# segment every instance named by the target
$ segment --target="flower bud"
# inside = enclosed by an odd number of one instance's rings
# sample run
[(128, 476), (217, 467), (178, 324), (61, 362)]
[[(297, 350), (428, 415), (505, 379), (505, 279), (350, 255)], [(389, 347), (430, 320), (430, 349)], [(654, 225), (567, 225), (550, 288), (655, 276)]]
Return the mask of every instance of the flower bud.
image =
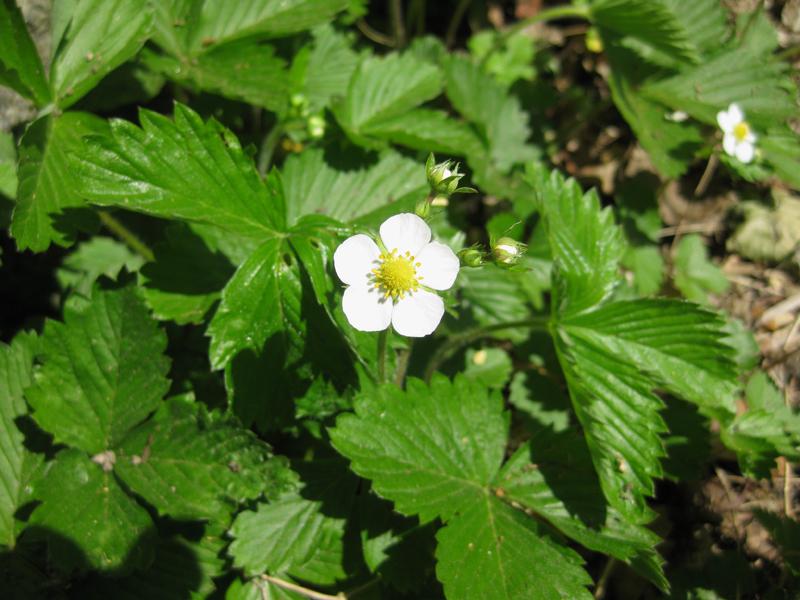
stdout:
[(462, 265), (468, 267), (479, 267), (483, 265), (485, 257), (483, 252), (478, 246), (472, 246), (459, 251), (458, 256)]
[(517, 263), (527, 249), (526, 245), (509, 237), (501, 237), (492, 245), (492, 254), (496, 263), (501, 266), (512, 266)]
[(430, 198), (426, 196), (426, 198), (418, 202), (415, 207), (415, 214), (421, 218), (427, 220), (430, 215), (431, 211), (431, 205)]
[(308, 135), (313, 139), (320, 139), (325, 136), (326, 127), (326, 123), (323, 117), (319, 115), (312, 115), (307, 120), (307, 127)]
[(436, 163), (433, 154), (430, 154), (426, 164), (426, 173), (429, 185), (433, 195), (448, 197), (458, 191), (470, 191), (466, 188), (459, 188), (459, 181), (463, 178), (464, 174), (458, 172), (459, 165), (453, 161), (449, 160), (440, 163)]

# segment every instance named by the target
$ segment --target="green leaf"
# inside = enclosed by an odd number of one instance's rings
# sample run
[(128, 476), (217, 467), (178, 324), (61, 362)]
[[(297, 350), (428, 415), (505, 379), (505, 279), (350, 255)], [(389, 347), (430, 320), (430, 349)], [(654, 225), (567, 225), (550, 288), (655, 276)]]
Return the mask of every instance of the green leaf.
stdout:
[(674, 16), (686, 32), (686, 37), (691, 45), (695, 47), (699, 55), (710, 55), (715, 53), (719, 50), (721, 41), (725, 40), (730, 33), (727, 25), (728, 13), (720, 2), (696, 2), (688, 3), (683, 0), (659, 0), (665, 9)]
[(787, 77), (787, 68), (785, 64), (756, 52), (745, 46), (721, 54), (679, 74), (644, 85), (640, 90), (643, 95), (674, 109), (684, 111), (699, 120), (716, 127), (716, 113), (737, 102), (746, 113), (748, 119), (755, 127), (757, 132), (776, 125), (795, 115), (796, 111), (793, 95), (787, 91), (787, 85), (791, 85)]
[(413, 192), (418, 192), (421, 200), (428, 189), (424, 169), (420, 163), (392, 152), (383, 153), (377, 163), (361, 169), (349, 171), (339, 171), (328, 164), (322, 151), (311, 149), (300, 154), (288, 157), (281, 171), (281, 179), (286, 199), (287, 221), (294, 224), (302, 215), (321, 214), (343, 222), (350, 222)]
[[(264, 243), (241, 265), (223, 290), (221, 302), (207, 330), (207, 334), (211, 339), (209, 352), (213, 369), (223, 368), (241, 349), (249, 348), (260, 351), (266, 341), (273, 335), (285, 336), (285, 344), (297, 346), (296, 340), (302, 340), (305, 325), (300, 317), (302, 287), (300, 278), (295, 264), (287, 264), (285, 257), (290, 255), (282, 240), (274, 239)], [(301, 348), (296, 348), (288, 357), (296, 359)]]
[[(312, 463), (297, 463), (303, 480), (302, 488), (284, 495), (268, 504), (260, 502), (255, 511), (246, 511), (239, 514), (231, 528), (231, 533), (234, 538), (229, 550), (236, 566), (243, 569), (246, 575), (256, 575), (260, 573), (287, 574), (319, 584), (330, 584), (347, 577), (341, 567), (343, 559), (341, 547), (346, 521), (354, 501), (358, 480), (348, 471), (340, 458), (318, 460)], [(314, 572), (313, 563), (324, 572)], [(323, 560), (333, 559), (326, 567)]]
[(278, 192), (267, 187), (260, 179), (250, 158), (244, 152), (233, 134), (213, 119), (205, 123), (190, 109), (176, 102), (174, 121), (147, 110), (140, 110), (141, 129), (125, 121), (117, 120), (111, 122), (111, 138), (91, 138), (74, 158), (74, 166), (78, 171), (84, 196), (95, 204), (121, 207), (161, 217), (213, 225), (248, 238), (259, 239), (274, 237), (284, 224), (282, 199)]
[(410, 53), (403, 54), (393, 53), (383, 57), (369, 57), (362, 60), (352, 77), (347, 91), (347, 95), (334, 111), (339, 121), (347, 132), (357, 137), (382, 121), (402, 114), (439, 95), (442, 89), (442, 80), (440, 71), (433, 65), (420, 60)]
[[(5, 197), (9, 199), (16, 198), (17, 183), (17, 157), (16, 146), (12, 133), (0, 132), (0, 203), (3, 203)], [(8, 226), (4, 218), (0, 223), (4, 226)]]
[(483, 348), (479, 350), (468, 350), (465, 357), (465, 363), (464, 376), (477, 382), (488, 388), (502, 390), (510, 377), (512, 370), (512, 360), (508, 353), (499, 348)]
[(639, 295), (644, 296), (656, 294), (661, 288), (664, 280), (665, 272), (664, 260), (657, 245), (639, 245), (630, 247), (622, 259), (622, 264), (632, 272), (636, 291)]
[(88, 241), (82, 243), (69, 255), (64, 260), (62, 266), (55, 274), (62, 288), (73, 290), (79, 294), (89, 296), (94, 283), (103, 276), (115, 281), (120, 272), (124, 269), (131, 273), (135, 273), (144, 262), (142, 257), (134, 253), (125, 245), (111, 238), (100, 236), (95, 236)]
[(455, 108), (466, 118), (476, 125), (483, 137), (489, 159), (501, 171), (505, 173), (515, 164), (528, 162), (537, 158), (537, 152), (527, 143), (530, 133), (527, 114), (522, 110), (518, 99), (477, 65), (465, 58), (452, 55), (445, 63), (446, 93)]
[(293, 90), (307, 97), (310, 111), (315, 112), (329, 106), (334, 99), (346, 96), (349, 82), (359, 62), (358, 54), (352, 49), (350, 41), (346, 36), (338, 32), (331, 25), (327, 24), (315, 29), (312, 33), (314, 41), (309, 50), (300, 52), (296, 55), (292, 68)]
[(62, 109), (72, 105), (90, 90), (111, 71), (135, 55), (150, 35), (152, 20), (150, 4), (147, 0), (79, 0), (76, 4), (64, 37), (56, 50), (51, 69), (50, 77), (56, 104)]
[(0, 85), (8, 86), (24, 96), (31, 99), (39, 106), (46, 105), (50, 98), (50, 94), (43, 66), (35, 46), (31, 38), (20, 10), (15, 0), (3, 0), (0, 4), (0, 30), (3, 34), (0, 38)]
[(784, 181), (791, 185), (795, 190), (800, 190), (800, 174), (796, 167), (800, 157), (800, 139), (795, 132), (784, 127), (779, 129), (770, 129), (759, 141), (759, 147), (766, 161)]
[(213, 47), (189, 61), (160, 55), (150, 52), (144, 54), (144, 61), (147, 66), (177, 82), (275, 111), (283, 109), (288, 104), (289, 92), (289, 79), (285, 61), (275, 54), (275, 47), (252, 40), (244, 40)]
[(675, 14), (666, 7), (662, 0), (594, 0), (591, 5), (591, 19), (598, 27), (612, 31), (619, 35), (634, 39), (640, 44), (644, 45), (679, 62), (697, 62), (698, 58), (686, 30)]
[(68, 112), (58, 117), (52, 115), (39, 118), (30, 125), (20, 141), (17, 200), (10, 229), (19, 249), (30, 249), (37, 252), (47, 249), (52, 241), (60, 245), (68, 245), (75, 234), (75, 224), (72, 216), (63, 210), (83, 206), (78, 180), (69, 163), (69, 155), (82, 149), (81, 138), (86, 135), (103, 132), (107, 129), (104, 121), (87, 113)]
[(477, 600), (570, 599), (589, 599), (593, 597), (585, 588), (593, 582), (581, 566), (583, 561), (576, 553), (553, 542), (547, 535), (544, 528), (521, 512), (487, 494), (449, 522), (438, 534), (437, 563), (437, 576), (442, 581), (447, 598), (468, 598)]
[(358, 398), (355, 403), (355, 414), (341, 415), (330, 433), (333, 446), (351, 461), (353, 471), (372, 480), (374, 489), (379, 495), (393, 501), (398, 511), (408, 515), (417, 514), (424, 523), (438, 516), (445, 520), (479, 500), (501, 463), (507, 437), (508, 417), (503, 413), (500, 395), (487, 395), (487, 390), (478, 384), (460, 376), (452, 383), (439, 375), (427, 386), (416, 380), (409, 380), (406, 392), (388, 384), (372, 394)]
[(709, 302), (708, 293), (722, 294), (729, 288), (730, 283), (720, 268), (710, 261), (707, 248), (702, 237), (696, 234), (690, 234), (682, 238), (677, 248), (674, 261), (674, 281), (676, 286), (687, 299), (698, 303), (705, 304)]
[(620, 513), (605, 504), (586, 442), (580, 431), (572, 430), (556, 433), (540, 427), (531, 441), (523, 446), (509, 459), (496, 479), (496, 484), (503, 492), (503, 498), (521, 504), (574, 540), (592, 550), (612, 556), (630, 565), (663, 589), (668, 588), (655, 547), (659, 540), (658, 536), (645, 528), (626, 521)]
[(165, 240), (154, 247), (155, 261), (144, 266), (141, 271), (143, 296), (157, 319), (174, 320), (177, 324), (200, 323), (220, 296), (220, 292), (229, 279), (233, 269), (229, 262), (221, 253), (212, 251), (200, 237), (184, 224), (175, 224), (165, 229)]
[(42, 455), (36, 454), (26, 448), (24, 435), (17, 426), (18, 419), (27, 413), (27, 409), (22, 391), (32, 383), (33, 357), (37, 340), (34, 335), (22, 334), (15, 338), (10, 346), (0, 343), (0, 546), (14, 547), (17, 530), (14, 515), (17, 509), (30, 500), (30, 485), (34, 476), (42, 463)]
[(189, 45), (195, 52), (202, 47), (251, 36), (268, 37), (279, 37), (305, 30), (330, 21), (336, 13), (346, 9), (349, 4), (349, 0), (244, 0), (233, 5), (225, 0), (209, 0), (204, 2), (195, 21), (190, 24)]
[(64, 322), (50, 321), (46, 323), (40, 346), (42, 366), (35, 374), (35, 384), (26, 391), (26, 397), (34, 410), (34, 418), (41, 427), (54, 435), (56, 440), (95, 454), (114, 448), (129, 430), (156, 408), (169, 387), (166, 375), (170, 362), (163, 354), (166, 347), (166, 337), (149, 315), (133, 287), (117, 291), (106, 292), (95, 289), (91, 301), (76, 302), (64, 309)]
[(286, 484), (290, 470), (283, 462), (270, 458), (269, 447), (239, 425), (235, 419), (208, 411), (203, 404), (175, 397), (164, 404), (152, 418), (132, 432), (120, 445), (115, 471), (125, 484), (155, 507), (160, 514), (183, 520), (206, 519), (224, 525), (239, 504), (262, 495), (276, 496)]
[(35, 497), (43, 502), (31, 514), (30, 524), (44, 528), (50, 551), (60, 568), (65, 570), (80, 569), (114, 570), (118, 573), (146, 567), (153, 558), (152, 522), (146, 510), (140, 506), (120, 487), (113, 473), (94, 463), (81, 451), (70, 449), (59, 452), (35, 487)]

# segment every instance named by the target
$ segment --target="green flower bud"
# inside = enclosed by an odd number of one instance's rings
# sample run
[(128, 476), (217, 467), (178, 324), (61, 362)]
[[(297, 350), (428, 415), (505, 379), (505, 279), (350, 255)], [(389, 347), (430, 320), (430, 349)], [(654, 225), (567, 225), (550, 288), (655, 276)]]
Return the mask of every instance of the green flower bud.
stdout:
[(492, 245), (492, 254), (496, 263), (501, 266), (511, 266), (515, 265), (527, 249), (526, 245), (509, 237), (501, 237)]
[(415, 214), (421, 218), (427, 220), (430, 215), (431, 211), (431, 205), (430, 198), (425, 198), (417, 203), (415, 209)]
[(479, 267), (483, 265), (485, 261), (485, 253), (477, 246), (472, 246), (459, 251), (458, 256), (462, 265), (468, 267)]
[(320, 139), (325, 136), (326, 126), (325, 119), (319, 115), (311, 115), (307, 121), (307, 129), (309, 136), (313, 139)]
[(434, 155), (430, 154), (426, 164), (426, 173), (429, 185), (433, 195), (447, 197), (458, 191), (471, 191), (467, 188), (459, 188), (459, 182), (465, 175), (458, 171), (459, 165), (453, 161), (449, 160), (439, 163), (435, 163)]

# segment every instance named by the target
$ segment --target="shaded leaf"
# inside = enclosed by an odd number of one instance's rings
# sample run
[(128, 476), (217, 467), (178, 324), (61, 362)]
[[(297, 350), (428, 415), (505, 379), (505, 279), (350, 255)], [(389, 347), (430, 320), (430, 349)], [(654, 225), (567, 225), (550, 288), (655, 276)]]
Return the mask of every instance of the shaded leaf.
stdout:
[(3, 0), (0, 4), (0, 30), (4, 34), (0, 38), (0, 84), (10, 87), (22, 95), (33, 100), (39, 106), (45, 105), (50, 100), (50, 93), (42, 64), (36, 48), (31, 38), (20, 10), (15, 0)]

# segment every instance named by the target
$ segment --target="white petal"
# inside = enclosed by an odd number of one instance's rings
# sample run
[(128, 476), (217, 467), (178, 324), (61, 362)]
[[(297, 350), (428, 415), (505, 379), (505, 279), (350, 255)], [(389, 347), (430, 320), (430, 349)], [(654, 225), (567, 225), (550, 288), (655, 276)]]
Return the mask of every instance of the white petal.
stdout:
[(746, 142), (740, 142), (736, 147), (735, 154), (737, 159), (743, 163), (749, 163), (753, 159), (755, 151), (754, 145), (750, 143)]
[(726, 133), (732, 132), (733, 128), (735, 124), (732, 120), (729, 111), (721, 111), (717, 113), (717, 121), (721, 130)]
[(740, 123), (744, 120), (744, 113), (741, 108), (737, 103), (731, 103), (728, 109), (728, 115), (731, 121), (734, 126)]
[(380, 251), (376, 243), (365, 234), (357, 234), (346, 239), (336, 250), (334, 254), (334, 264), (337, 275), (343, 283), (350, 285), (366, 285), (368, 274), (376, 266)]
[(459, 259), (451, 249), (444, 244), (434, 241), (425, 246), (416, 258), (421, 265), (416, 271), (422, 285), (438, 290), (447, 290), (452, 286), (458, 274), (460, 265)]
[(363, 331), (380, 331), (386, 329), (391, 322), (393, 307), (391, 299), (385, 299), (381, 293), (374, 288), (363, 285), (352, 285), (345, 290), (342, 303), (343, 310), (350, 324), (356, 329)]
[(421, 337), (431, 334), (436, 328), (440, 322), (444, 313), (444, 303), (438, 295), (424, 290), (420, 290), (406, 297), (395, 304), (392, 314), (392, 325), (399, 334), (410, 337)]
[(414, 214), (408, 213), (402, 213), (393, 216), (386, 220), (380, 227), (380, 236), (383, 243), (389, 251), (396, 249), (402, 255), (407, 251), (414, 256), (431, 240), (431, 230), (424, 220)]
[(737, 144), (736, 136), (732, 133), (725, 133), (723, 140), (723, 148), (726, 153), (731, 156), (734, 156)]

